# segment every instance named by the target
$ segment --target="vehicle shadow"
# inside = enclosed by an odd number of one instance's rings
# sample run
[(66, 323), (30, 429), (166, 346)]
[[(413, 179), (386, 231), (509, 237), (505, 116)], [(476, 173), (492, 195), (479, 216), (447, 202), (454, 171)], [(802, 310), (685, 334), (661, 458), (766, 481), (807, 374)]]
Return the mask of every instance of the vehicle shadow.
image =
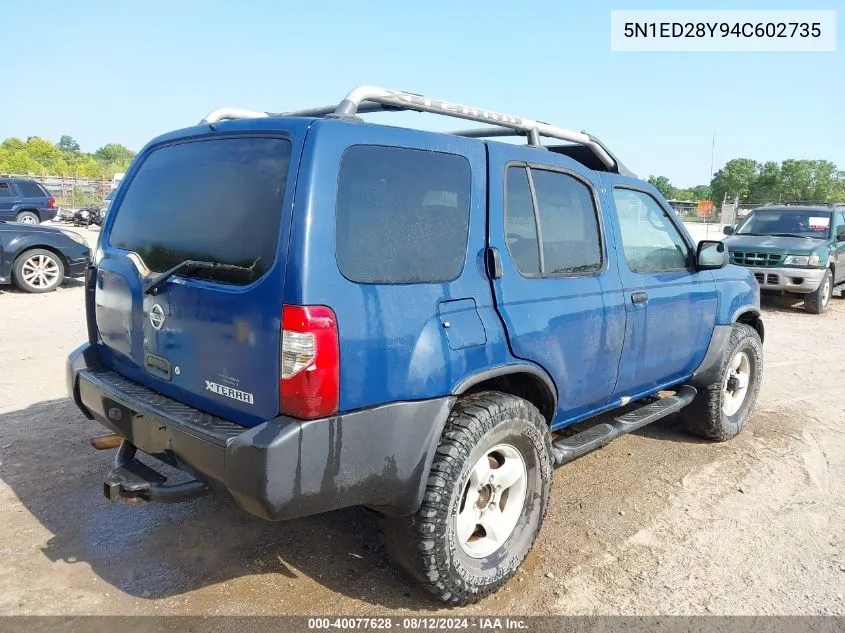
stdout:
[(766, 294), (761, 294), (761, 309), (765, 312), (784, 313), (791, 314), (804, 312), (803, 302), (803, 298), (792, 295)]
[(382, 607), (430, 611), (441, 606), (393, 565), (379, 542), (377, 516), (364, 509), (350, 509), (282, 523), (272, 523), (250, 516), (222, 493), (179, 504), (109, 504), (102, 495), (102, 478), (110, 468), (115, 451), (95, 451), (87, 438), (104, 433), (100, 424), (86, 420), (69, 400), (64, 399), (42, 402), (20, 410), (0, 414), (0, 476), (24, 507), (54, 535), (40, 551), (52, 562), (87, 563), (96, 574), (118, 589), (137, 598), (160, 598), (176, 596), (232, 579), (261, 576), (254, 594), (265, 598), (268, 588), (279, 593), (287, 606), (306, 612), (319, 590), (310, 580), (334, 592)]
[[(56, 289), (57, 292), (65, 289), (70, 289), (84, 287), (85, 283), (82, 278), (65, 278), (61, 284)], [(0, 286), (0, 293), (4, 293), (24, 295), (33, 294), (22, 290), (13, 283), (12, 284)]]

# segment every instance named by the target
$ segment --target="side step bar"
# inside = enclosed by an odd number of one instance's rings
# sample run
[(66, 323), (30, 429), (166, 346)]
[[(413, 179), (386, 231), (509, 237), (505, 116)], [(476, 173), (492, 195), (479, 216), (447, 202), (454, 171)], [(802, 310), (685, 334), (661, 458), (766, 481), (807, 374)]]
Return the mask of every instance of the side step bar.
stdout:
[(553, 457), (557, 466), (564, 464), (604, 446), (617, 437), (631, 432), (678, 411), (692, 402), (698, 391), (689, 385), (683, 385), (674, 395), (663, 398), (619, 416), (609, 423), (600, 423), (572, 436), (552, 442)]
[(136, 447), (124, 438), (115, 458), (115, 467), (104, 479), (104, 495), (111, 502), (122, 500), (129, 502), (146, 501), (156, 501), (166, 503), (180, 502), (202, 496), (210, 491), (209, 487), (201, 481), (193, 480), (178, 484), (165, 485), (166, 477), (146, 465), (135, 458)]

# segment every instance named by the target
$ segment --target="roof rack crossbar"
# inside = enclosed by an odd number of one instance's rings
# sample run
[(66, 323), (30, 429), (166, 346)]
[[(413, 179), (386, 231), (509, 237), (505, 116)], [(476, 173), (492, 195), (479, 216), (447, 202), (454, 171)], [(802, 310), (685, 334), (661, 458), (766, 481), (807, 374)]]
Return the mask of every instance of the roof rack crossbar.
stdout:
[[(339, 104), (284, 113), (283, 116), (302, 116), (352, 118), (361, 113), (389, 110), (409, 110), (437, 114), (494, 125), (502, 129), (515, 131), (527, 135), (530, 144), (539, 146), (539, 136), (545, 136), (587, 146), (608, 169), (618, 168), (618, 162), (602, 144), (588, 134), (554, 126), (538, 121), (521, 117), (453, 103), (417, 94), (364, 85), (351, 90)], [(266, 117), (271, 115), (265, 112), (257, 112), (232, 108), (222, 108), (212, 112), (202, 120), (201, 124), (210, 124), (226, 119)]]

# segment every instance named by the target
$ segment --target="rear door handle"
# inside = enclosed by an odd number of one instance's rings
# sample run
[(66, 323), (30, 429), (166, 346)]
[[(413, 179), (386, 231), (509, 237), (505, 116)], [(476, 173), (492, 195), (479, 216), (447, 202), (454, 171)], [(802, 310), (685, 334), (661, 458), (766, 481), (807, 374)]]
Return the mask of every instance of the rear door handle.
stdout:
[(632, 293), (631, 297), (633, 304), (645, 304), (648, 300), (648, 293), (643, 291), (637, 292)]
[(503, 272), (501, 255), (499, 249), (495, 247), (487, 247), (485, 254), (485, 264), (488, 276), (492, 279), (498, 279), (502, 277)]

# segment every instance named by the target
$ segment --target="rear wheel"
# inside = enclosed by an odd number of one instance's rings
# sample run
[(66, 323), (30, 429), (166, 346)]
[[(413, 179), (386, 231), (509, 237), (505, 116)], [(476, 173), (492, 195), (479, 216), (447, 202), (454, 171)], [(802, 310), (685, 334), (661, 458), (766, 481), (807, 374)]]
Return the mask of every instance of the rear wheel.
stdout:
[(13, 278), (17, 286), (22, 290), (33, 293), (40, 293), (52, 291), (60, 285), (64, 278), (64, 265), (60, 258), (53, 252), (43, 249), (31, 249), (21, 254), (17, 257), (13, 266)]
[(763, 368), (762, 344), (756, 330), (749, 325), (737, 323), (733, 328), (718, 379), (711, 384), (700, 388), (696, 397), (691, 404), (681, 410), (680, 417), (689, 432), (709, 440), (722, 441), (732, 438), (740, 432), (749, 418), (757, 399), (761, 383)]
[(804, 306), (807, 311), (814, 314), (820, 314), (826, 310), (829, 304), (830, 299), (832, 295), (833, 285), (833, 279), (830, 269), (826, 270), (818, 289), (813, 293), (805, 295), (804, 300)]
[(35, 225), (40, 223), (40, 218), (36, 213), (29, 211), (24, 211), (16, 215), (16, 221), (20, 223), (25, 224)]
[(386, 547), (396, 561), (413, 575), (434, 595), (451, 605), (465, 605), (476, 601), (494, 592), (512, 576), (532, 547), (546, 513), (552, 479), (550, 435), (547, 422), (534, 406), (521, 398), (498, 392), (484, 392), (467, 397), (457, 404), (446, 425), (429, 474), (422, 507), (411, 517), (386, 517), (382, 519), (382, 533)]

